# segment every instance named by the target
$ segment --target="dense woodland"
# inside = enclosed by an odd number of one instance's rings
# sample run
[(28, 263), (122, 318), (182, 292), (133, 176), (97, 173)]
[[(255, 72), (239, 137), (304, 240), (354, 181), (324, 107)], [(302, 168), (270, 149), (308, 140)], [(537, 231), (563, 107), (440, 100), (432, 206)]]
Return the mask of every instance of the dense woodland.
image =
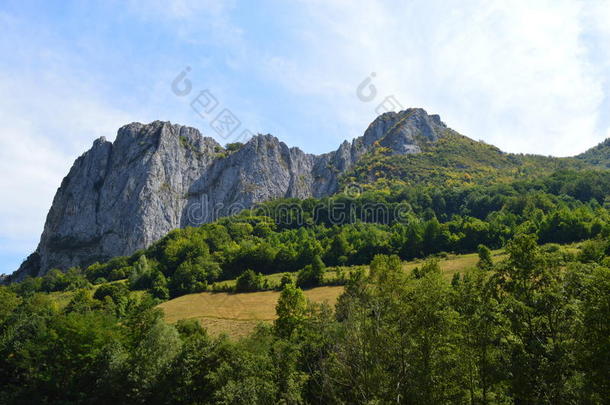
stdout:
[(537, 246), (535, 234), (519, 234), (507, 243), (509, 258), (494, 264), (486, 248), (480, 248), (478, 266), (448, 283), (441, 276), (437, 262), (431, 259), (409, 274), (402, 270), (399, 256), (375, 255), (368, 271), (352, 272), (335, 309), (308, 303), (300, 289), (291, 282), (285, 283), (277, 307), (278, 320), (271, 326), (261, 326), (252, 336), (236, 342), (225, 338), (210, 338), (197, 322), (181, 321), (174, 325), (166, 324), (151, 295), (133, 296), (123, 284), (106, 284), (94, 292), (80, 288), (66, 308), (60, 310), (49, 295), (5, 287), (0, 288), (0, 377), (0, 402), (9, 404), (42, 403), (276, 404), (325, 403), (507, 404), (602, 404), (610, 397), (610, 270), (607, 266), (610, 243), (602, 239), (586, 242), (576, 258), (557, 245)]
[[(474, 181), (442, 169), (426, 183), (386, 175), (400, 171), (390, 157), (362, 162), (344, 181), (359, 183), (359, 191), (321, 199), (277, 200), (200, 227), (175, 230), (146, 250), (81, 269), (57, 270), (0, 288), (0, 403), (125, 404), (141, 403), (178, 404), (333, 404), (603, 404), (610, 396), (610, 177), (605, 171), (563, 168), (532, 177), (521, 172), (499, 177), (492, 171)], [(224, 289), (222, 280), (235, 280), (235, 292), (281, 289), (274, 325), (261, 325), (253, 335), (238, 341), (211, 337), (195, 322), (165, 323), (157, 303), (186, 294)], [(345, 291), (335, 308), (309, 303), (300, 289), (322, 284), (328, 267), (346, 269), (331, 282), (345, 284)], [(449, 253), (479, 252), (479, 264), (469, 272), (456, 275), (450, 283), (442, 278), (436, 257)], [(73, 291), (69, 305), (59, 308), (50, 292)], [(489, 249), (504, 247), (509, 257), (494, 264)], [(402, 260), (427, 259), (412, 272), (402, 271)], [(261, 275), (286, 272), (280, 284), (270, 285)], [(578, 254), (564, 248), (562, 244), (581, 242)], [(359, 173), (375, 173), (370, 163), (380, 166), (373, 178), (359, 178)]]

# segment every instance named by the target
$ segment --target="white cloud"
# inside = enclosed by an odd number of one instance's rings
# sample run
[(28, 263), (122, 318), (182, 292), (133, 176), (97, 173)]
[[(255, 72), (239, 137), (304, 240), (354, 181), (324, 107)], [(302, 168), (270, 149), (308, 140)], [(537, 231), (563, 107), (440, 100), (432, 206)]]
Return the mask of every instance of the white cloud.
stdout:
[[(610, 41), (607, 18), (610, 2), (595, 3), (596, 11), (592, 13), (587, 2), (553, 1), (531, 2), (470, 1), (455, 3), (453, 9), (446, 1), (380, 2), (315, 1), (302, 3), (303, 23), (299, 25), (304, 43), (292, 61), (276, 57), (267, 67), (270, 73), (287, 84), (285, 88), (304, 95), (315, 93), (312, 86), (333, 103), (324, 104), (341, 119), (352, 120), (346, 126), (365, 128), (371, 118), (372, 105), (363, 107), (354, 96), (354, 89), (369, 72), (377, 72), (375, 83), (382, 94), (395, 94), (405, 106), (421, 106), (442, 116), (449, 125), (476, 139), (484, 139), (508, 151), (564, 155), (579, 153), (601, 140), (604, 134), (596, 127), (601, 115), (609, 113), (601, 109), (608, 73), (592, 63), (587, 44), (592, 41), (607, 45)], [(600, 27), (585, 39), (584, 30), (592, 30), (592, 14)]]

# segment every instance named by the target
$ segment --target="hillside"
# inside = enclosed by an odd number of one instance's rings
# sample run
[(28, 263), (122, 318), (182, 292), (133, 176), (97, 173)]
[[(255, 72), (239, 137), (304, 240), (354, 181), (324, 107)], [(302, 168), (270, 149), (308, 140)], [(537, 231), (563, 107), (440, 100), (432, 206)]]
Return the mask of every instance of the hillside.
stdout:
[[(394, 154), (391, 150), (380, 145), (365, 155), (342, 178), (343, 184), (369, 184), (374, 186), (382, 186), (396, 183), (459, 186), (471, 184), (493, 184), (509, 182), (516, 179), (539, 176), (566, 169), (579, 170), (594, 168), (597, 163), (592, 159), (572, 158), (561, 158), (505, 153), (494, 146), (465, 137), (447, 129), (446, 134), (434, 142), (421, 142), (421, 153), (403, 156)], [(610, 151), (599, 151), (600, 155), (610, 156)]]
[(211, 138), (203, 137), (196, 129), (157, 121), (147, 125), (135, 123), (122, 127), (113, 143), (102, 138), (95, 141), (92, 148), (77, 160), (59, 189), (49, 212), (39, 246), (14, 275), (11, 280), (21, 280), (28, 275), (42, 275), (54, 268), (84, 267), (147, 248), (174, 229), (201, 225), (269, 201), (285, 198), (326, 198), (350, 188), (361, 190), (420, 185), (447, 186), (492, 185), (550, 175), (559, 170), (582, 170), (603, 168), (607, 151), (602, 144), (576, 159), (507, 154), (493, 146), (472, 140), (448, 128), (437, 115), (429, 115), (422, 109), (413, 108), (397, 113), (385, 113), (372, 122), (361, 137), (342, 143), (336, 151), (316, 156), (289, 147), (271, 135), (257, 135), (244, 144), (236, 143), (224, 148)]
[(606, 168), (610, 168), (610, 139), (607, 139), (598, 145), (575, 157), (589, 164), (590, 164)]
[[(546, 401), (548, 389), (557, 398), (583, 398), (574, 403), (604, 404), (608, 372), (608, 298), (610, 294), (610, 242), (607, 236), (581, 243), (578, 248), (553, 244), (538, 246), (536, 235), (524, 233), (510, 240), (503, 251), (492, 252), (480, 247), (478, 254), (456, 255), (439, 254), (440, 262), (433, 259), (402, 262), (397, 255), (376, 255), (368, 266), (327, 269), (322, 275), (336, 278), (340, 269), (348, 272), (344, 286), (325, 286), (301, 289), (289, 280), (280, 291), (271, 291), (262, 279), (257, 286), (265, 291), (237, 293), (205, 292), (184, 295), (165, 302), (154, 298), (158, 285), (146, 292), (135, 278), (91, 285), (75, 271), (53, 273), (0, 288), (0, 373), (3, 379), (0, 396), (3, 403), (53, 403), (57, 399), (87, 398), (84, 403), (102, 404), (115, 397), (117, 403), (190, 403), (197, 397), (204, 403), (274, 403), (276, 397), (290, 396), (306, 403), (361, 403), (352, 386), (371, 393), (383, 403), (390, 403), (397, 391), (417, 403), (481, 403), (487, 398), (524, 398), (533, 403), (555, 404), (562, 401)], [(398, 383), (406, 378), (395, 373), (401, 365), (410, 376), (407, 388)], [(374, 369), (381, 381), (369, 381), (360, 374)], [(142, 256), (135, 266), (136, 275), (148, 266)], [(270, 274), (263, 279), (284, 282), (284, 275)], [(222, 284), (242, 288), (243, 277)], [(523, 386), (514, 382), (534, 378), (537, 384)], [(485, 376), (461, 371), (486, 368)], [(383, 381), (392, 381), (390, 386), (379, 385)], [(300, 383), (286, 385), (286, 379)], [(412, 360), (403, 364), (401, 356)]]
[[(264, 291), (245, 293), (205, 292), (182, 296), (160, 304), (159, 308), (163, 310), (166, 321), (173, 324), (180, 320), (196, 320), (214, 336), (226, 334), (234, 338), (244, 337), (253, 332), (254, 328), (260, 323), (270, 323), (277, 318), (276, 309), (277, 300), (280, 296), (280, 291)], [(449, 280), (457, 273), (463, 274), (476, 267), (478, 256), (474, 254), (454, 255), (438, 260), (444, 279)], [(304, 290), (305, 296), (314, 303), (325, 303), (333, 307), (344, 290), (344, 286), (324, 286)], [(406, 273), (422, 265), (424, 261), (403, 262), (403, 268)], [(502, 249), (493, 252), (492, 260), (497, 261), (506, 258)], [(279, 281), (281, 274), (266, 276), (273, 283)], [(325, 278), (327, 282), (334, 283), (336, 274), (331, 275), (327, 272)], [(235, 279), (224, 284), (231, 287), (235, 287)], [(346, 272), (352, 271), (345, 268)]]

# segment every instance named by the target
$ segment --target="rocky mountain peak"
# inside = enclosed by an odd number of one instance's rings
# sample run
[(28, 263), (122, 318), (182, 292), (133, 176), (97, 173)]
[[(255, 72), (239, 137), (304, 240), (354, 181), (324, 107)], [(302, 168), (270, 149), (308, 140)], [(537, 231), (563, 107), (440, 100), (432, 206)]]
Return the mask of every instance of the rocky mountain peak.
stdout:
[(421, 151), (419, 144), (422, 141), (435, 141), (442, 136), (447, 128), (438, 115), (428, 115), (425, 110), (418, 108), (412, 108), (398, 112), (388, 112), (383, 114), (374, 120), (369, 126), (365, 132), (363, 138), (363, 144), (368, 147), (377, 142), (382, 146), (390, 149), (396, 154), (401, 154), (416, 153)]

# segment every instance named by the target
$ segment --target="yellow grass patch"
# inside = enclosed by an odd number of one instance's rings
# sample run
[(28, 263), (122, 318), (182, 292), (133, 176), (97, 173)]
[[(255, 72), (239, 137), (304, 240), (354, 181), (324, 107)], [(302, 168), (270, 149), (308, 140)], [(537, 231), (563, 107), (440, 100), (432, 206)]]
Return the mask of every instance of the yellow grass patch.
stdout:
[[(275, 306), (281, 293), (274, 291), (247, 293), (217, 293), (207, 292), (182, 296), (159, 305), (164, 312), (166, 321), (173, 323), (182, 319), (196, 319), (213, 335), (227, 334), (232, 337), (240, 337), (249, 335), (260, 322), (270, 323), (276, 318)], [(450, 279), (455, 272), (465, 272), (476, 265), (478, 258), (477, 254), (451, 255), (442, 259), (438, 262), (446, 279)], [(319, 303), (326, 302), (333, 307), (338, 297), (343, 291), (343, 286), (328, 286), (304, 290), (305, 295), (312, 301)], [(408, 271), (422, 264), (423, 260), (404, 262), (403, 268)], [(498, 261), (505, 257), (502, 250), (493, 251), (493, 261)], [(282, 273), (266, 276), (270, 281), (279, 282)]]
[[(181, 319), (196, 319), (213, 335), (219, 335), (225, 333), (233, 337), (245, 336), (253, 330), (259, 322), (271, 323), (276, 317), (275, 308), (280, 293), (275, 291), (263, 291), (265, 292), (241, 293), (215, 293), (207, 292), (183, 296), (158, 305), (164, 311), (166, 321), (173, 323)], [(314, 302), (321, 303), (326, 302), (333, 307), (344, 288), (340, 286), (330, 286), (310, 289), (304, 291), (307, 298)]]
[[(478, 261), (478, 253), (473, 253), (471, 254), (466, 254), (458, 255), (450, 254), (445, 258), (439, 259), (439, 265), (445, 279), (451, 279), (456, 272), (465, 273), (466, 271), (475, 267)], [(405, 262), (403, 265), (403, 270), (410, 271), (417, 267), (421, 266), (425, 260), (420, 260)], [(506, 255), (503, 249), (492, 251), (492, 258), (495, 264), (496, 263), (506, 258)]]

